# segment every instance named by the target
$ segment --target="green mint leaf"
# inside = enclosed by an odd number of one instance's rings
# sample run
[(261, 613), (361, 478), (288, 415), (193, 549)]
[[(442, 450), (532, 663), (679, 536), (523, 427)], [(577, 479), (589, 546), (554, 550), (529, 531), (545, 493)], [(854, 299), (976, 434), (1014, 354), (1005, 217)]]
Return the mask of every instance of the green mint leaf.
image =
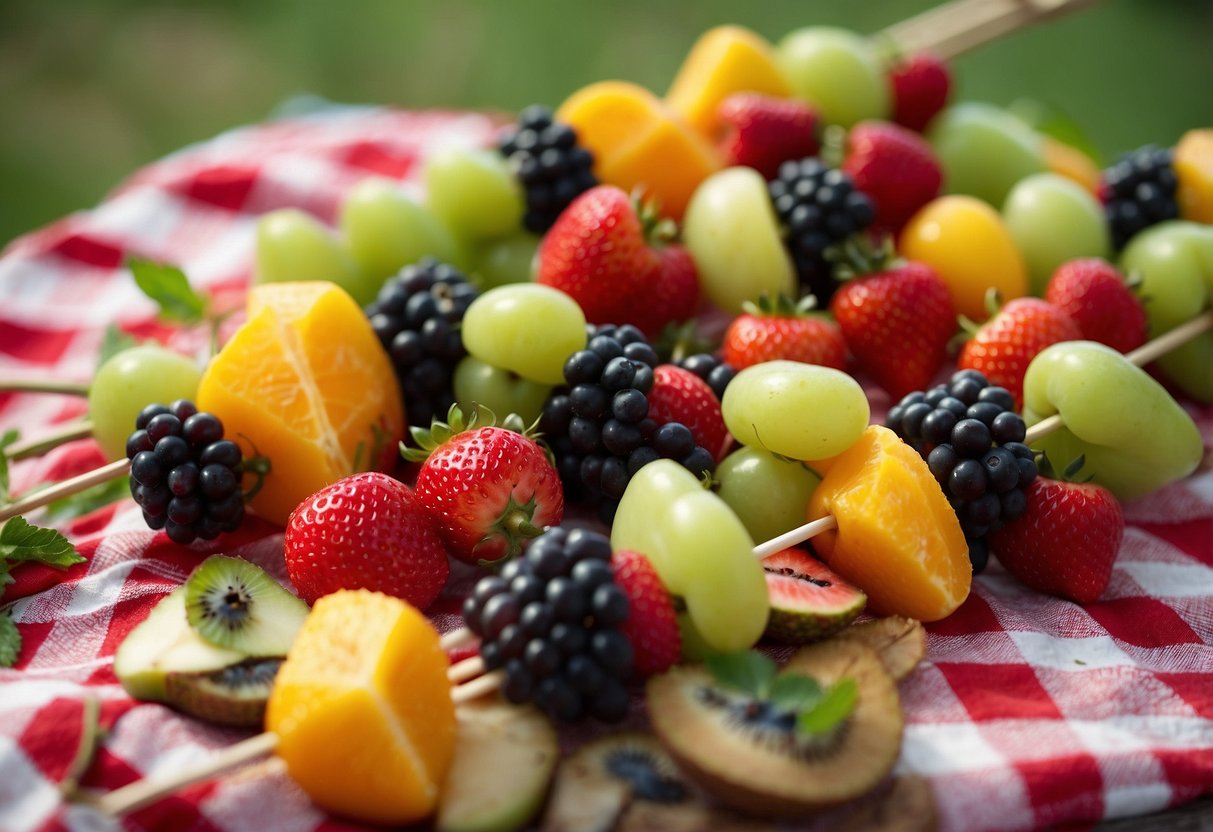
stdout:
[(837, 682), (828, 689), (816, 704), (800, 713), (797, 720), (797, 730), (802, 733), (813, 735), (821, 734), (833, 729), (853, 713), (858, 697), (858, 686), (852, 678), (845, 678)]
[(11, 576), (7, 562), (0, 558), (0, 589), (16, 581)]
[(778, 707), (787, 711), (798, 712), (816, 704), (823, 698), (824, 692), (816, 679), (794, 672), (786, 672), (776, 677), (770, 686), (769, 697), (772, 703)]
[(32, 526), (19, 515), (6, 521), (0, 529), (0, 559), (13, 562), (34, 561), (58, 568), (64, 568), (84, 561), (67, 539), (56, 530)]
[(50, 503), (47, 507), (47, 519), (53, 523), (59, 523), (83, 516), (95, 510), (130, 496), (129, 476), (120, 476)]
[(0, 667), (10, 667), (15, 663), (21, 647), (21, 635), (9, 613), (0, 613)]
[(100, 346), (97, 364), (98, 368), (110, 358), (119, 353), (138, 345), (137, 339), (124, 332), (116, 326), (112, 324), (105, 329), (102, 342)]
[(741, 651), (732, 653), (711, 655), (706, 660), (706, 667), (719, 684), (746, 692), (756, 697), (766, 697), (778, 669), (774, 661), (757, 651)]
[(161, 314), (166, 318), (184, 323), (197, 323), (203, 320), (208, 301), (191, 287), (184, 272), (175, 266), (160, 264), (147, 260), (133, 258), (128, 261), (128, 265), (140, 290), (160, 306)]

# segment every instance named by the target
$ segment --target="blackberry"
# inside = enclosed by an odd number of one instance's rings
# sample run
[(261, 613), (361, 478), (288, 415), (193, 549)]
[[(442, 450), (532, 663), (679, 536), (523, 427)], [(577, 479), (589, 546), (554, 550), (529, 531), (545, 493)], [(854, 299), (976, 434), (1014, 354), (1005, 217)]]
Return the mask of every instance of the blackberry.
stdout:
[(215, 415), (199, 411), (191, 401), (178, 400), (169, 405), (153, 404), (142, 409), (136, 420), (136, 430), (127, 438), (126, 453), (130, 462), (130, 488), (132, 496), (143, 511), (145, 521), (151, 529), (163, 529), (173, 542), (185, 544), (199, 538), (209, 540), (238, 528), (244, 518), (244, 499), (240, 489), (244, 463), (242, 451), (235, 442), (223, 438), (223, 425)]
[(575, 131), (568, 125), (553, 120), (551, 111), (542, 105), (532, 105), (521, 112), (518, 125), (507, 131), (499, 140), (499, 149), (509, 162), (516, 176), (524, 187), (526, 206), (522, 224), (533, 233), (543, 234), (552, 226), (559, 215), (578, 195), (596, 186), (598, 181), (592, 172), (593, 158), (589, 151), (578, 144)]
[(1015, 411), (1014, 399), (1007, 389), (990, 384), (977, 370), (963, 370), (955, 373), (947, 384), (909, 394), (889, 410), (885, 424), (926, 458), (928, 466), (955, 510), (969, 546), (970, 559), (975, 573), (983, 570), (988, 560), (987, 533), (1022, 515), (1026, 507), (1025, 489), (1038, 474), (1033, 452), (1023, 442), (1027, 430), (1024, 421)]
[(708, 353), (698, 353), (675, 361), (676, 365), (693, 373), (705, 381), (712, 389), (718, 400), (723, 400), (724, 391), (735, 376), (737, 371), (732, 365)]
[(463, 603), (462, 613), (468, 628), (481, 637), (480, 655), (489, 670), (504, 669), (503, 695), (513, 703), (533, 702), (555, 720), (572, 723), (588, 715), (605, 722), (618, 722), (626, 716), (629, 699), (624, 685), (632, 672), (634, 650), (621, 628), (630, 613), (628, 596), (615, 582), (609, 563), (612, 551), (607, 537), (591, 531), (556, 526), (534, 540), (523, 556), (506, 564), (499, 575), (483, 577)]
[(410, 424), (428, 426), (435, 417), (443, 418), (454, 401), (452, 379), (456, 365), (466, 354), (459, 329), (464, 312), (478, 295), (476, 288), (454, 267), (431, 258), (425, 258), (417, 263), (407, 266), (385, 283), (376, 300), (364, 310), (374, 331), (391, 358), (401, 389)]
[(871, 225), (875, 216), (874, 205), (866, 194), (856, 189), (850, 176), (842, 170), (831, 168), (815, 156), (801, 160), (784, 162), (780, 167), (778, 177), (767, 185), (775, 211), (784, 228), (786, 242), (802, 285), (815, 295), (823, 306), (827, 304), (835, 289), (832, 266), (827, 257), (827, 250)]
[(601, 518), (608, 522), (631, 477), (645, 464), (659, 458), (674, 459), (698, 476), (715, 470), (712, 454), (696, 444), (688, 427), (674, 422), (659, 426), (648, 414), (647, 394), (652, 388), (658, 355), (637, 327), (630, 325), (589, 327), (587, 347), (568, 357), (564, 367), (565, 385), (556, 388), (545, 403), (538, 427), (554, 453), (568, 501), (582, 496), (597, 504)]
[(1179, 214), (1176, 192), (1178, 181), (1172, 165), (1173, 151), (1147, 145), (1123, 156), (1114, 164), (1103, 172), (1105, 211), (1114, 247), (1118, 250), (1122, 249), (1134, 235), (1148, 227), (1165, 220), (1178, 218)]

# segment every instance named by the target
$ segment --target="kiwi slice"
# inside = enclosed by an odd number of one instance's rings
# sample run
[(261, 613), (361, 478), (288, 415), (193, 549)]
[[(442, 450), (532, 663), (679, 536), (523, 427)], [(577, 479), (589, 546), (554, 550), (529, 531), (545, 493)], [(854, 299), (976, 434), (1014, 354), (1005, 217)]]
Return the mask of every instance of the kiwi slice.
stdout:
[(239, 651), (248, 656), (285, 656), (309, 611), (307, 605), (289, 592), (263, 570), (250, 562), (229, 556), (215, 555), (206, 559), (191, 575), (184, 586), (186, 615), (189, 623), (203, 639), (217, 646)]
[(926, 630), (918, 620), (901, 616), (889, 616), (858, 623), (839, 633), (838, 638), (865, 644), (875, 651), (895, 681), (899, 681), (911, 672), (925, 656), (927, 644)]
[(456, 710), (457, 729), (454, 754), (439, 801), (435, 828), (441, 832), (508, 832), (523, 827), (535, 816), (544, 801), (559, 755), (556, 730), (536, 707), (513, 705), (497, 699), (482, 699), (462, 704)]
[(704, 667), (682, 666), (647, 682), (648, 709), (654, 731), (683, 771), (709, 793), (743, 812), (763, 816), (791, 816), (802, 815), (856, 798), (874, 788), (890, 771), (900, 750), (903, 721), (896, 685), (873, 650), (859, 643), (833, 640), (800, 649), (772, 682), (785, 690), (802, 687), (794, 682), (781, 683), (782, 677), (811, 677), (822, 690), (854, 685), (853, 707), (845, 717), (816, 732), (806, 732), (800, 713), (785, 706), (782, 700), (721, 683)]
[(263, 724), (266, 705), (274, 680), (283, 658), (251, 658), (215, 671), (200, 673), (169, 672), (165, 678), (166, 701), (185, 712), (216, 724), (235, 727), (258, 727)]
[(242, 652), (218, 647), (202, 639), (188, 624), (185, 609), (185, 587), (179, 587), (161, 600), (152, 610), (147, 619), (132, 629), (117, 649), (114, 659), (114, 672), (126, 692), (135, 699), (150, 701), (166, 701), (168, 697), (166, 682), (169, 673), (202, 674), (213, 672), (243, 661), (246, 657)]
[(545, 832), (570, 832), (575, 829), (590, 832), (606, 832), (615, 828), (621, 816), (633, 801), (644, 801), (666, 805), (686, 803), (691, 800), (691, 791), (666, 751), (653, 736), (637, 733), (626, 732), (602, 738), (586, 744), (561, 764), (541, 829)]

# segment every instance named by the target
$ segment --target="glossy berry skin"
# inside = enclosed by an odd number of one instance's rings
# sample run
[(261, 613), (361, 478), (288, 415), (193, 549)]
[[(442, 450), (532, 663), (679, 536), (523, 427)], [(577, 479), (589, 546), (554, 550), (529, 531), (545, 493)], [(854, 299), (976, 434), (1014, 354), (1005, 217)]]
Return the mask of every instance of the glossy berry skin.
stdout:
[(717, 461), (723, 457), (728, 440), (728, 434), (721, 413), (720, 401), (707, 383), (690, 371), (671, 364), (662, 364), (654, 369), (654, 384), (648, 395), (649, 406), (648, 415), (658, 426), (677, 421), (689, 428), (697, 445), (706, 448)]
[(338, 590), (363, 588), (400, 597), (421, 610), (428, 606), (440, 592), (450, 571), (447, 555), (428, 511), (420, 504), (411, 488), (384, 474), (369, 472), (344, 478), (306, 498), (291, 514), (284, 535), (285, 559), (288, 576), (302, 598), (309, 603)]
[(923, 132), (934, 116), (946, 106), (952, 85), (950, 68), (942, 60), (928, 53), (919, 53), (895, 64), (889, 71), (888, 75), (893, 97), (893, 121), (914, 131)]
[(846, 344), (839, 326), (824, 315), (788, 315), (764, 314), (757, 311), (745, 312), (734, 319), (726, 331), (722, 344), (724, 360), (738, 370), (763, 362), (781, 359), (844, 369), (846, 356)]
[(939, 194), (943, 180), (943, 171), (931, 147), (921, 135), (899, 125), (880, 121), (865, 121), (854, 126), (847, 135), (846, 154), (841, 169), (851, 176), (856, 188), (870, 196), (875, 208), (874, 228), (897, 233), (916, 212)]
[(1108, 490), (1093, 484), (1077, 484), (1039, 477), (1027, 488), (1027, 507), (1022, 517), (989, 534), (991, 550), (1009, 572), (1033, 589), (1084, 604), (1097, 601), (1106, 588), (1123, 538), (1124, 520), (1120, 504)]
[(544, 526), (558, 524), (563, 516), (563, 493), (557, 471), (549, 461), (543, 448), (530, 438), (504, 428), (484, 426), (455, 435), (432, 451), (422, 464), (416, 480), (417, 501), (431, 513), (438, 533), (453, 557), (472, 563), (492, 562), (518, 554), (525, 540), (538, 534)]
[(726, 166), (743, 166), (753, 168), (769, 180), (777, 176), (780, 164), (785, 161), (815, 156), (820, 152), (820, 116), (812, 107), (800, 100), (779, 98), (753, 93), (736, 93), (726, 98), (718, 107), (718, 118), (724, 129), (724, 134), (718, 145), (726, 161)]
[(973, 369), (983, 374), (991, 384), (1002, 386), (1012, 393), (1018, 410), (1022, 408), (1023, 394), (1023, 378), (1032, 359), (1044, 349), (1054, 343), (1081, 339), (1082, 335), (1077, 325), (1063, 310), (1041, 299), (1026, 297), (1010, 301), (965, 344), (958, 359), (959, 369)]
[(1066, 262), (1055, 271), (1045, 291), (1045, 300), (1066, 312), (1076, 323), (1084, 339), (1103, 343), (1122, 353), (1128, 353), (1145, 343), (1148, 331), (1148, 321), (1144, 306), (1127, 284), (1121, 272), (1108, 262), (1097, 258), (1084, 258)]
[(1179, 207), (1176, 197), (1178, 181), (1173, 165), (1173, 150), (1147, 145), (1125, 155), (1103, 173), (1101, 193), (1114, 248), (1119, 250), (1126, 246), (1133, 236), (1150, 226), (1179, 217)]
[(630, 615), (620, 628), (631, 643), (634, 651), (633, 669), (640, 675), (646, 677), (662, 673), (677, 663), (681, 655), (681, 638), (676, 615), (671, 599), (656, 570), (645, 555), (631, 550), (619, 550), (612, 555), (611, 564), (616, 584), (622, 588), (629, 601)]
[(544, 236), (537, 253), (536, 282), (556, 288), (574, 298), (591, 324), (634, 324), (647, 333), (656, 333), (670, 321), (689, 318), (698, 304), (698, 278), (693, 259), (679, 246), (656, 248), (649, 244), (647, 224), (656, 222), (646, 206), (644, 219), (637, 211), (627, 193), (616, 187), (603, 185), (588, 190), (574, 200)]
[(554, 120), (549, 109), (541, 105), (533, 105), (520, 112), (518, 123), (503, 134), (497, 146), (506, 159), (525, 190), (526, 208), (522, 220), (524, 227), (535, 234), (542, 234), (548, 230), (562, 211), (581, 193), (599, 184), (592, 172), (593, 155), (578, 143), (576, 133), (570, 126)]
[(884, 271), (847, 281), (839, 288), (829, 306), (859, 367), (872, 376), (894, 399), (927, 386), (946, 357), (948, 342), (956, 330), (956, 314), (948, 287), (932, 268), (922, 263), (907, 262)]

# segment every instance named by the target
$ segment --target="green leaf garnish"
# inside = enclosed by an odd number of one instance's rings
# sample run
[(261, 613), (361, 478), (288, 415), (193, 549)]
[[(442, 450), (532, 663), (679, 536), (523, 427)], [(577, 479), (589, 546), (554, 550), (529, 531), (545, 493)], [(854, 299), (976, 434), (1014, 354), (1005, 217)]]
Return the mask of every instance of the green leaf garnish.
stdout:
[(858, 686), (852, 678), (843, 678), (826, 690), (817, 703), (801, 711), (797, 718), (797, 731), (802, 734), (817, 735), (830, 731), (853, 713), (858, 697)]
[(98, 368), (110, 358), (119, 353), (138, 345), (139, 341), (112, 324), (105, 329), (99, 351), (97, 363)]
[(84, 516), (100, 508), (130, 496), (129, 476), (120, 476), (50, 503), (46, 508), (48, 521), (58, 523)]
[(60, 533), (53, 529), (32, 526), (19, 515), (6, 521), (0, 529), (0, 560), (15, 562), (35, 561), (57, 568), (65, 568), (84, 561), (69, 541)]
[(15, 663), (21, 647), (21, 635), (9, 613), (0, 613), (0, 667), (10, 667)]
[(708, 670), (719, 684), (739, 690), (760, 698), (766, 698), (777, 673), (778, 668), (775, 662), (765, 655), (756, 651), (740, 651), (732, 653), (711, 655), (705, 661)]
[(774, 679), (769, 690), (769, 700), (775, 705), (787, 711), (798, 711), (816, 704), (822, 699), (824, 692), (818, 682), (813, 678), (794, 672), (785, 672)]
[(132, 257), (127, 263), (136, 283), (143, 293), (158, 304), (163, 317), (184, 323), (199, 323), (204, 319), (208, 300), (192, 288), (184, 272), (178, 267)]

